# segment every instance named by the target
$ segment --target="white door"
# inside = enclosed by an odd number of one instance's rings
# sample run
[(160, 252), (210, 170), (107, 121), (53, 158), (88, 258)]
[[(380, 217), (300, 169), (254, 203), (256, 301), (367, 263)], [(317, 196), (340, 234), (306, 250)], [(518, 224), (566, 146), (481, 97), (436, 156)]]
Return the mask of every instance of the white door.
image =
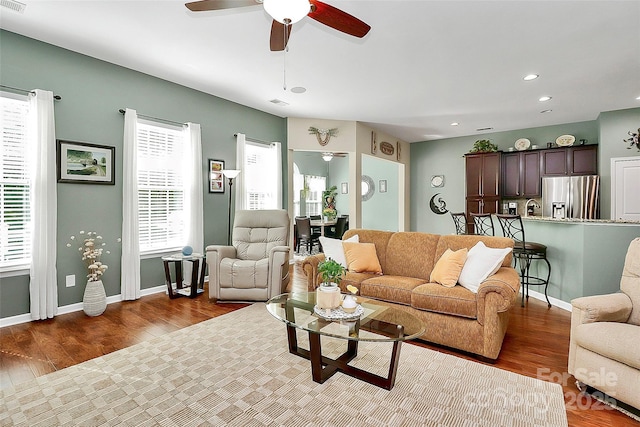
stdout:
[(640, 221), (640, 192), (638, 188), (638, 183), (640, 183), (640, 157), (627, 157), (623, 158), (611, 158), (612, 185), (611, 191), (612, 197), (612, 219), (618, 219)]

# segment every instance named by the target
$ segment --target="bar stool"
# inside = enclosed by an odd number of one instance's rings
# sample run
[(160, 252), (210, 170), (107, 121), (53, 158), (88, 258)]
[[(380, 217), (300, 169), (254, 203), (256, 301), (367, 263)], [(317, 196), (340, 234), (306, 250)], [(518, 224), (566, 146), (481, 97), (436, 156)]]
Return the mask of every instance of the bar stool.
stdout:
[[(515, 243), (513, 251), (514, 258), (520, 265), (520, 275), (522, 283), (522, 297), (521, 306), (524, 307), (525, 289), (526, 287), (526, 297), (528, 300), (528, 296), (529, 285), (536, 286), (545, 286), (544, 291), (545, 297), (549, 307), (551, 307), (547, 293), (550, 278), (551, 266), (546, 256), (547, 248), (544, 244), (526, 241), (523, 223), (520, 215), (504, 215), (496, 214), (504, 236), (513, 239)], [(530, 275), (530, 268), (532, 260), (542, 260), (547, 264), (548, 270), (546, 279)]]
[(456, 213), (450, 212), (451, 215), (454, 222), (455, 229), (457, 235), (463, 235), (467, 234), (467, 222), (466, 215), (464, 212)]
[(494, 225), (491, 213), (470, 213), (471, 218), (472, 217), (474, 225), (474, 233), (477, 235), (495, 236)]

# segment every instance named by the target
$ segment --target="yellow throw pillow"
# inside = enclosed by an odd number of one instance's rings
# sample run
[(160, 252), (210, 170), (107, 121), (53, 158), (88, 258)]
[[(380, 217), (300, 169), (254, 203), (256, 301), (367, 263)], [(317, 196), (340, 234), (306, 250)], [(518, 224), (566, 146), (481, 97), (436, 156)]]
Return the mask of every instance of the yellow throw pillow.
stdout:
[(343, 241), (343, 245), (348, 268), (348, 271), (361, 273), (363, 272), (376, 273), (381, 274), (382, 270), (377, 255), (374, 243), (359, 243)]
[(430, 282), (438, 283), (446, 287), (455, 287), (466, 260), (468, 251), (466, 247), (455, 252), (450, 249), (447, 249), (437, 262), (432, 271), (430, 277)]

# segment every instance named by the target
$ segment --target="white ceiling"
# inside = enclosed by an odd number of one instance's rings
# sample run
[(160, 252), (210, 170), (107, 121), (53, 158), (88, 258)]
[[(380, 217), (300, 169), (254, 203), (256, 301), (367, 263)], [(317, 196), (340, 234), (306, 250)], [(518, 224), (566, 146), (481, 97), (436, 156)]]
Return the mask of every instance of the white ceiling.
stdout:
[[(285, 63), (284, 53), (269, 51), (270, 18), (260, 6), (212, 12), (189, 12), (181, 0), (95, 1), (21, 0), (28, 5), (22, 14), (2, 8), (0, 22), (2, 28), (183, 85), (283, 117), (300, 117), (359, 121), (409, 142), (482, 134), (475, 129), (491, 127), (491, 132), (597, 119), (598, 112), (640, 107), (640, 33), (640, 1), (425, 1), (329, 0), (325, 1), (367, 22), (373, 28), (362, 40), (345, 35), (306, 17), (294, 26)], [(528, 73), (538, 73), (541, 77), (528, 83), (521, 78)], [(291, 93), (290, 88), (300, 86), (308, 90), (302, 94)], [(277, 98), (290, 104), (283, 107), (270, 103)], [(537, 101), (543, 94), (554, 97), (546, 103)], [(287, 91), (283, 90), (283, 69), (286, 73)], [(552, 108), (552, 113), (539, 113)]]

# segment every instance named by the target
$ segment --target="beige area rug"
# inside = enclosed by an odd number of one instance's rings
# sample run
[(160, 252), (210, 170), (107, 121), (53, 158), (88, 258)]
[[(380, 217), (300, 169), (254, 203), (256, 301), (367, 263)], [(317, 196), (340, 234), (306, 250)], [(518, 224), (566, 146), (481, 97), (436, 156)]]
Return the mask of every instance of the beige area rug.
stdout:
[[(36, 379), (0, 393), (0, 426), (116, 426), (354, 426), (568, 426), (561, 386), (516, 374), (408, 344), (403, 345), (395, 387), (390, 392), (337, 372), (324, 385), (312, 382), (309, 361), (288, 353), (285, 325), (273, 318), (260, 303)], [(387, 372), (391, 344), (362, 342), (354, 365), (382, 374)], [(334, 352), (344, 350), (345, 342), (323, 340), (323, 347)], [(299, 333), (301, 345), (306, 335)]]

